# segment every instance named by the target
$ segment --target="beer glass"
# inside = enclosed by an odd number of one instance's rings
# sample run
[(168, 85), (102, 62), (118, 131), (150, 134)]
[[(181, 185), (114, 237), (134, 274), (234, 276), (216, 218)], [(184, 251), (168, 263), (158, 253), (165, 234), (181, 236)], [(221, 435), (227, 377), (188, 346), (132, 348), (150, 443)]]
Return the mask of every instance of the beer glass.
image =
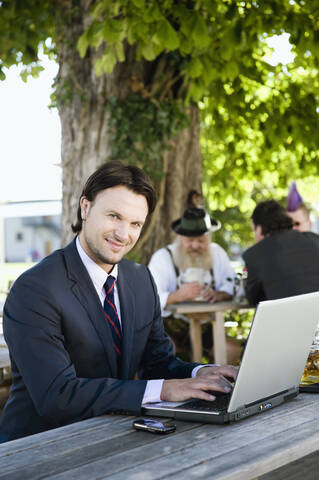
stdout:
[(303, 374), (301, 380), (301, 385), (307, 385), (315, 383), (319, 383), (319, 331), (318, 324), (315, 336), (312, 343)]
[[(190, 267), (192, 268), (187, 268), (179, 277), (177, 282), (179, 287), (184, 283), (198, 282), (203, 288), (202, 292), (203, 291), (211, 281), (211, 276), (210, 272), (200, 268)], [(195, 301), (199, 301), (203, 300), (202, 296), (199, 296), (194, 299)]]

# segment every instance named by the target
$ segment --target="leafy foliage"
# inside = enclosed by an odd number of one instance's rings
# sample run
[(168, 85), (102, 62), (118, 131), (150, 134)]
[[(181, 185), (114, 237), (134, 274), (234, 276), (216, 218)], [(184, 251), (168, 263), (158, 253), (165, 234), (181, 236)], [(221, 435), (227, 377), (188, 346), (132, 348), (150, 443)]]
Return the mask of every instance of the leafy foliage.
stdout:
[(220, 87), (225, 92), (218, 100), (212, 96), (202, 101), (202, 146), (205, 176), (204, 188), (208, 202), (226, 228), (224, 238), (219, 238), (220, 243), (240, 243), (244, 246), (251, 242), (250, 227), (250, 215), (256, 203), (263, 199), (273, 197), (284, 202), (290, 181), (306, 178), (313, 180), (313, 191), (318, 193), (319, 153), (319, 137), (313, 133), (319, 128), (318, 107), (318, 88), (317, 71), (313, 68), (303, 69), (296, 63), (285, 66), (279, 65), (271, 72), (262, 84), (245, 80), (240, 76), (236, 83), (224, 83)]
[(152, 101), (136, 96), (132, 96), (123, 100), (112, 97), (108, 103), (106, 108), (110, 111), (110, 117), (112, 153), (110, 157), (114, 160), (125, 160), (144, 169), (146, 173), (152, 177), (155, 181), (159, 182), (163, 175), (163, 171), (161, 159), (163, 152), (172, 148), (170, 143), (172, 138), (182, 129), (188, 125), (188, 119), (178, 101)]
[[(180, 100), (184, 102), (197, 102), (201, 108), (202, 149), (204, 166), (204, 193), (210, 206), (223, 224), (223, 230), (215, 234), (216, 240), (224, 244), (240, 242), (244, 245), (251, 241), (249, 222), (250, 214), (256, 202), (266, 197), (284, 199), (290, 180), (303, 179), (308, 186), (318, 178), (318, 146), (319, 50), (319, 4), (317, 0), (207, 0), (94, 0), (90, 2), (66, 0), (1, 0), (0, 5), (0, 78), (4, 78), (3, 68), (20, 63), (25, 66), (24, 76), (38, 74), (40, 66), (37, 54), (40, 45), (53, 56), (55, 45), (57, 53), (62, 42), (70, 42), (70, 47), (86, 61), (94, 51), (98, 57), (95, 66), (95, 75), (111, 74), (118, 64), (132, 60), (127, 53), (134, 51), (136, 60), (157, 72), (141, 90), (134, 90), (129, 102), (124, 107), (123, 100), (109, 99), (110, 119), (113, 129), (113, 158), (130, 158), (141, 165), (148, 164), (147, 168), (158, 177), (161, 171), (160, 156), (184, 122)], [(269, 49), (266, 41), (269, 36), (289, 32), (295, 58), (292, 64), (272, 66), (267, 60)], [(75, 41), (61, 34), (65, 21), (77, 25)], [(68, 98), (75, 92), (71, 83), (63, 95)], [(52, 37), (52, 48), (45, 42)], [(319, 187), (312, 185), (313, 190), (318, 191)]]
[(243, 343), (248, 337), (250, 330), (254, 314), (254, 310), (250, 310), (245, 312), (231, 311), (226, 313), (224, 319), (225, 317), (225, 322), (226, 332), (228, 336), (235, 338)]
[(38, 53), (39, 45), (43, 44), (45, 53), (52, 54), (51, 49), (45, 45), (45, 40), (53, 36), (54, 31), (52, 19), (53, 10), (51, 2), (48, 0), (41, 2), (34, 0), (25, 1), (13, 0), (1, 0), (0, 6), (0, 81), (6, 78), (2, 67), (9, 67), (14, 64), (22, 63), (25, 67), (22, 72), (22, 77), (25, 81), (28, 75), (37, 76), (39, 72), (42, 68), (39, 64)]

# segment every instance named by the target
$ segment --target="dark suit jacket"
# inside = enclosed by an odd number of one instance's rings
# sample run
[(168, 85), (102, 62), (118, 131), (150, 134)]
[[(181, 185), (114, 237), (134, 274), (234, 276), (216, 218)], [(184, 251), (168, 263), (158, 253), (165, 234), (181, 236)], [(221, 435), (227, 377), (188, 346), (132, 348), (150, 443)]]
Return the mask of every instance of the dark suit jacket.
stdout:
[(247, 268), (248, 274), (246, 289), (246, 296), (249, 303), (256, 304), (260, 301), (287, 297), (311, 292), (319, 290), (319, 236), (311, 232), (300, 232), (293, 230), (287, 230), (266, 237), (244, 252), (243, 257)]
[[(119, 293), (123, 334), (123, 354), (121, 370), (118, 376), (115, 353), (112, 344), (111, 333), (95, 288), (79, 256), (74, 241), (64, 249), (58, 250), (18, 278), (12, 288), (5, 304), (3, 322), (5, 338), (10, 351), (13, 383), (9, 399), (3, 413), (0, 426), (0, 441), (6, 441), (109, 412), (131, 412), (139, 415), (146, 384), (146, 379), (190, 377), (195, 364), (186, 363), (174, 357), (172, 343), (163, 330), (159, 301), (155, 285), (147, 268), (124, 259), (119, 264), (117, 285)], [(134, 380), (137, 371), (141, 380)]]

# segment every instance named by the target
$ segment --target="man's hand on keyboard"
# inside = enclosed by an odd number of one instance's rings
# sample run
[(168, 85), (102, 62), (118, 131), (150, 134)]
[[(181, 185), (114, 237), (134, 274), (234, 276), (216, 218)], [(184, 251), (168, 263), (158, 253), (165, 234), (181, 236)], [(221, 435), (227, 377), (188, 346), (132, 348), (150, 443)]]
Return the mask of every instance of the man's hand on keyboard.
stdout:
[(209, 377), (212, 375), (217, 375), (215, 374), (221, 375), (225, 377), (231, 381), (235, 381), (237, 377), (238, 373), (238, 367), (237, 367), (230, 365), (223, 365), (221, 366), (204, 366), (197, 371), (196, 377)]
[(212, 392), (216, 391), (224, 393), (229, 393), (232, 389), (232, 383), (226, 377), (234, 381), (238, 373), (236, 367), (228, 366), (215, 366), (202, 368), (197, 372), (197, 376), (194, 378), (164, 380), (161, 393), (161, 401), (184, 401), (193, 398), (197, 398), (211, 401), (216, 399)]

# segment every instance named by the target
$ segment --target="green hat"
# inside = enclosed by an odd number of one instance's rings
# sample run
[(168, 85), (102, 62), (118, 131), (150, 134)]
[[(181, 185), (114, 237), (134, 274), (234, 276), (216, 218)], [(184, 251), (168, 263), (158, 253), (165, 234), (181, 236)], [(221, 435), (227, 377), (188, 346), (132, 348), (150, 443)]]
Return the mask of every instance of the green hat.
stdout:
[(191, 207), (186, 210), (181, 218), (176, 220), (171, 224), (171, 228), (179, 235), (193, 237), (200, 236), (208, 232), (213, 232), (221, 228), (221, 223), (217, 220), (210, 216), (204, 209), (195, 207)]

